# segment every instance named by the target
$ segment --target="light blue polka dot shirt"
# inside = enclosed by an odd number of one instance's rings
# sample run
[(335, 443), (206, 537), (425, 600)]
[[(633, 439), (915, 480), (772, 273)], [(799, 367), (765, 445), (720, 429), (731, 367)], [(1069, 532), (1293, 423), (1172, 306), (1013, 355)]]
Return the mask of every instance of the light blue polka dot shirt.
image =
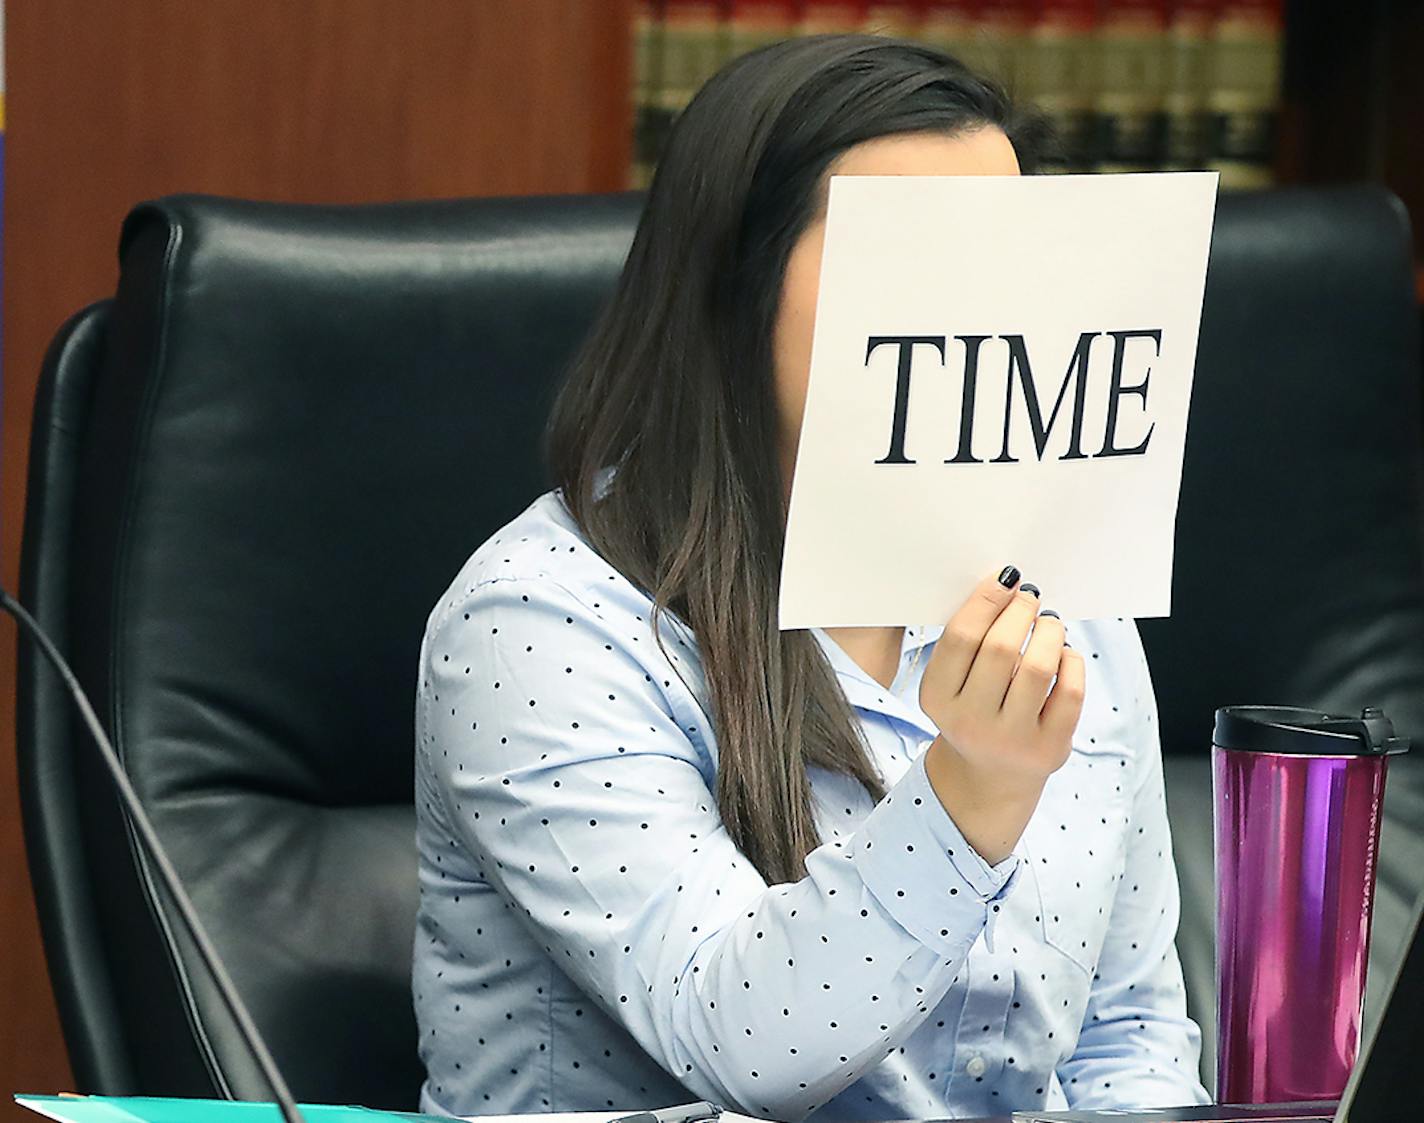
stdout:
[(823, 844), (808, 856), (802, 880), (769, 886), (727, 837), (714, 800), (718, 753), (694, 636), (664, 616), (662, 648), (650, 627), (650, 601), (587, 545), (555, 492), (546, 494), (478, 549), (431, 611), (421, 648), (415, 758), (420, 890), (413, 981), (428, 1112), (471, 1114), (643, 1108), (703, 1099), (773, 1120), (894, 1119), (1002, 1114), (1018, 1109), (1165, 1106), (1209, 1101), (1197, 1078), (1201, 1034), (1188, 1017), (1175, 940), (1179, 903), (1165, 808), (1153, 686), (1132, 620), (1067, 620), (1068, 634), (1087, 662), (1086, 698), (1069, 762), (1053, 776), (1015, 853), (992, 868), (966, 843), (927, 782), (922, 755), (937, 731), (917, 703), (919, 681), (939, 628), (907, 628), (899, 674), (888, 690), (869, 677), (825, 633), (816, 633), (858, 718), (889, 792), (877, 805), (855, 782), (813, 769), (813, 791)]

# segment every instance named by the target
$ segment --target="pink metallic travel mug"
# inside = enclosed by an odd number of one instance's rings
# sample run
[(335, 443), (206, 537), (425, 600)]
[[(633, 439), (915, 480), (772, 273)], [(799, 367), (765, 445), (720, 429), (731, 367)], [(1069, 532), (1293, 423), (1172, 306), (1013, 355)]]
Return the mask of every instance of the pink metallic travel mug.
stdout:
[(1341, 1097), (1358, 1052), (1387, 757), (1409, 749), (1380, 709), (1369, 708), (1356, 719), (1288, 707), (1239, 707), (1217, 709), (1213, 741), (1214, 821), (1217, 896), (1218, 1102), (1234, 1104), (1335, 1100)]

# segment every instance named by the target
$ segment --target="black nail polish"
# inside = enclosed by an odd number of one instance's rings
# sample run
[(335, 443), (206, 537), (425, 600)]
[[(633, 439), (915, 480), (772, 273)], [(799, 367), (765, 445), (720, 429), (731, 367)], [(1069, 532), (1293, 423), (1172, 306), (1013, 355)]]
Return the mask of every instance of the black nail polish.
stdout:
[(1061, 619), (1056, 611), (1049, 609), (1044, 609), (1038, 614), (1041, 616), (1048, 617), (1052, 617), (1057, 619)]
[(1021, 576), (1020, 571), (1016, 566), (1008, 565), (1001, 572), (998, 577), (998, 581), (1004, 588), (1012, 588)]
[(1020, 587), (1020, 591), (1029, 593), (1036, 597), (1040, 597), (1040, 591), (1037, 586), (1030, 583), (1023, 583)]

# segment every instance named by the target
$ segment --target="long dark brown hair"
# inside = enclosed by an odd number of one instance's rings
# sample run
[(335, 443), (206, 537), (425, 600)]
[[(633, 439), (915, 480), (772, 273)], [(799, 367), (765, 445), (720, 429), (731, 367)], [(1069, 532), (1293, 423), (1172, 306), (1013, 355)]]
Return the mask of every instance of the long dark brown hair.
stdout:
[(839, 153), (872, 138), (920, 131), (954, 135), (993, 125), (1008, 134), (1024, 171), (1032, 171), (1046, 134), (1037, 116), (1018, 112), (1001, 89), (940, 51), (908, 41), (859, 34), (789, 39), (742, 56), (711, 78), (682, 113), (669, 137), (616, 290), (568, 374), (551, 416), (547, 448), (553, 477), (577, 523), (598, 552), (654, 600), (654, 619), (669, 610), (692, 628), (700, 650), (720, 753), (716, 795), (730, 838), (770, 883), (795, 880), (804, 874), (804, 857), (818, 844), (808, 765), (855, 777), (878, 801), (885, 790), (845, 697), (812, 633), (777, 630), (777, 603), (785, 514), (773, 380), (772, 341), (787, 255), (822, 205), (824, 172)]

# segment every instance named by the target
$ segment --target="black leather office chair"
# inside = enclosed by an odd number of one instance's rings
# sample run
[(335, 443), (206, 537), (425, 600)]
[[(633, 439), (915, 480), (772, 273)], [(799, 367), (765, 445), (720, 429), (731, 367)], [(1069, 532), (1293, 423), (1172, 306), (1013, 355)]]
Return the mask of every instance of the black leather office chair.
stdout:
[[(473, 547), (544, 488), (536, 450), (554, 376), (584, 332), (624, 258), (641, 201), (632, 197), (435, 202), (367, 207), (304, 207), (180, 196), (138, 206), (123, 225), (119, 292), (67, 322), (49, 351), (36, 414), (24, 550), (23, 596), (71, 657), (295, 1094), (306, 1099), (413, 1109), (420, 1082), (409, 976), (416, 892), (412, 797), (414, 673), (426, 613)], [(83, 1090), (271, 1098), (152, 885), (53, 678), (26, 657), (21, 676), (21, 747), (27, 844), (65, 1036)]]
[(1348, 189), (1325, 192), (1291, 191), (1222, 197), (1209, 267), (1179, 509), (1172, 617), (1140, 622), (1158, 696), (1176, 849), (1185, 902), (1179, 939), (1193, 1014), (1204, 1027), (1204, 1069), (1215, 1072), (1214, 937), (1210, 773), (1197, 756), (1210, 745), (1214, 707), (1237, 703), (1295, 704), (1357, 714), (1364, 705), (1383, 706), (1403, 734), (1417, 739), (1417, 759), (1394, 760), (1389, 778), (1367, 1014), (1373, 1018), (1424, 878), (1424, 456), (1420, 430), (1421, 367), (1408, 226), (1402, 206), (1380, 190)]
[[(304, 207), (179, 196), (137, 207), (123, 228), (119, 293), (67, 322), (50, 349), (36, 411), (21, 593), (75, 663), (296, 1094), (307, 1099), (412, 1107), (419, 1079), (407, 985), (415, 891), (410, 774), (415, 657), (427, 609), (471, 548), (542, 489), (536, 440), (552, 381), (614, 280), (637, 218), (637, 197), (466, 201), (367, 207)], [(1212, 1031), (1210, 805), (1204, 766), (1213, 706), (1239, 700), (1388, 708), (1405, 734), (1424, 734), (1424, 563), (1418, 356), (1403, 226), (1397, 206), (1375, 191), (1223, 197), (1218, 215), (1183, 487), (1173, 619), (1144, 623), (1171, 761), (1169, 787), (1184, 883), (1183, 949), (1194, 1011)], [(20, 674), (20, 746), (27, 839), (49, 960), (78, 1085), (88, 1091), (268, 1095), (147, 876), (52, 678), (25, 653)], [(1403, 928), (1403, 900), (1424, 877), (1424, 790), (1401, 768), (1393, 778), (1376, 947), (1392, 955)]]

